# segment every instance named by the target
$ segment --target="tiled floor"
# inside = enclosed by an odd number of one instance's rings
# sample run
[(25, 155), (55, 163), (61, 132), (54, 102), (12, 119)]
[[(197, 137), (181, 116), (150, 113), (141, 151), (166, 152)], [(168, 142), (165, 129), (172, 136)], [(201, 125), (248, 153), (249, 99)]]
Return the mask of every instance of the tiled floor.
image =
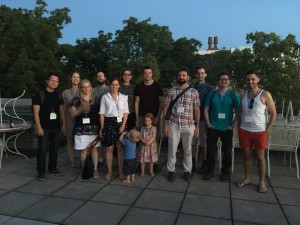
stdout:
[[(258, 176), (256, 175), (256, 168), (253, 168), (253, 175), (252, 184), (242, 188), (235, 187), (235, 183), (243, 178), (242, 153), (236, 149), (235, 162), (235, 171), (231, 175), (229, 182), (221, 182), (217, 175), (209, 181), (203, 181), (201, 175), (194, 173), (191, 182), (183, 181), (182, 158), (178, 156), (176, 179), (174, 183), (168, 182), (166, 178), (167, 172), (165, 164), (167, 155), (163, 151), (160, 160), (163, 171), (154, 177), (147, 175), (143, 177), (137, 175), (135, 183), (123, 184), (116, 176), (110, 182), (101, 178), (97, 179), (82, 180), (77, 178), (80, 171), (79, 166), (73, 171), (68, 170), (67, 155), (62, 147), (59, 156), (59, 162), (60, 168), (65, 174), (60, 177), (46, 176), (46, 180), (40, 183), (36, 179), (36, 171), (35, 158), (31, 158), (27, 161), (23, 158), (10, 155), (7, 159), (4, 155), (2, 167), (0, 171), (0, 224), (15, 225), (78, 224), (139, 225), (174, 225), (212, 224), (223, 225), (270, 224), (274, 225), (295, 224), (300, 224), (300, 182), (296, 179), (296, 168), (289, 169), (288, 165), (283, 164), (283, 157), (281, 153), (272, 154), (271, 178), (267, 178), (268, 193), (263, 194), (257, 193)], [(99, 171), (102, 178), (106, 170), (103, 166)]]

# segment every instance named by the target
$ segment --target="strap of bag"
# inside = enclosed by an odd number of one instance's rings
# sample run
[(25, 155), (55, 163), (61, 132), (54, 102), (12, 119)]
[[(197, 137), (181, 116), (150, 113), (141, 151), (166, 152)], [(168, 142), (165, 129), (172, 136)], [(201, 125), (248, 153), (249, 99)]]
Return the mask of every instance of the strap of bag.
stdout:
[(90, 154), (92, 150), (99, 141), (100, 140), (100, 136), (98, 135), (90, 144), (87, 148), (87, 155), (89, 155)]
[(186, 91), (192, 87), (193, 86), (189, 86), (187, 87), (178, 94), (175, 99), (171, 101), (169, 106), (171, 109), (176, 102)]

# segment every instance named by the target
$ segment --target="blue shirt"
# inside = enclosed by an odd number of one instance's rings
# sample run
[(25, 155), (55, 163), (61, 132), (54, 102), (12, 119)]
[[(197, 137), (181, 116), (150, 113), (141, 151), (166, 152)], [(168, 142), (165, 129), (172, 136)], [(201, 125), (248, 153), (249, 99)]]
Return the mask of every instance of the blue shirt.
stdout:
[[(224, 97), (220, 95), (220, 90), (216, 90), (215, 92), (211, 92), (207, 97), (205, 103), (205, 107), (209, 107), (209, 121), (212, 127), (213, 127), (218, 130), (222, 131), (226, 131), (228, 127), (232, 125), (233, 123), (233, 109), (238, 109), (238, 108), (240, 104), (240, 100), (239, 96), (235, 93), (233, 93), (234, 102), (233, 100), (232, 102), (231, 91), (228, 89), (225, 93)], [(224, 119), (220, 118), (220, 114), (225, 115)]]
[(136, 158), (136, 143), (131, 142), (129, 139), (125, 138), (123, 138), (122, 143), (124, 147), (123, 153), (124, 155), (124, 159), (132, 159)]

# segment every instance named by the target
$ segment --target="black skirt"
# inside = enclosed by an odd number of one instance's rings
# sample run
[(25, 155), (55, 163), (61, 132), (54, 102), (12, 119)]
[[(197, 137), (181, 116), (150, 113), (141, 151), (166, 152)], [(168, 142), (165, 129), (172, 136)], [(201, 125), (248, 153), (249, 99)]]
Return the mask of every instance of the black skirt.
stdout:
[(105, 117), (104, 122), (104, 129), (103, 131), (101, 144), (106, 147), (108, 147), (114, 145), (118, 140), (120, 135), (119, 130), (122, 125), (122, 122), (117, 123), (117, 117)]

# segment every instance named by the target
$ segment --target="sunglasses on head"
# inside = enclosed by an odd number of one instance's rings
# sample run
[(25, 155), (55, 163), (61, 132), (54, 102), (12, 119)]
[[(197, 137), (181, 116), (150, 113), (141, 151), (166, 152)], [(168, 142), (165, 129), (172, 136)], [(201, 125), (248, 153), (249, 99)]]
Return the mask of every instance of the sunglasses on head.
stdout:
[(249, 108), (249, 109), (253, 109), (254, 99), (250, 99)]

